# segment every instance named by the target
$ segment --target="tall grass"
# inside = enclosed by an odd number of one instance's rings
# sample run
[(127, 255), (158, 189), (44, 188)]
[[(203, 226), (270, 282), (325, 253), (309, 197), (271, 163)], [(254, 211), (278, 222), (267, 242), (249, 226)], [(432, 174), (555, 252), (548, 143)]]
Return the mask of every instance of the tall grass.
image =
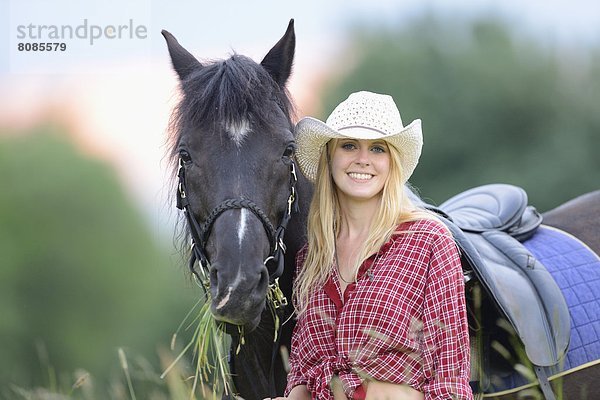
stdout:
[[(228, 346), (230, 342), (221, 324), (216, 321), (210, 311), (210, 302), (208, 298), (204, 301), (199, 300), (185, 317), (173, 338), (171, 345), (171, 350), (175, 347), (177, 335), (183, 326), (187, 323), (186, 330), (194, 328), (192, 338), (178, 355), (162, 374), (160, 378), (165, 378), (177, 364), (188, 352), (192, 351), (194, 363), (194, 373), (191, 378), (192, 384), (189, 398), (193, 400), (198, 388), (204, 397), (211, 396), (216, 398), (222, 394), (231, 394), (234, 390), (228, 363)], [(194, 316), (190, 323), (186, 322)]]
[[(195, 361), (163, 346), (158, 348), (158, 357), (161, 365), (153, 365), (143, 357), (128, 358), (125, 349), (118, 348), (114, 358), (119, 360), (119, 373), (115, 373), (107, 383), (103, 384), (95, 380), (87, 370), (79, 369), (72, 373), (64, 373), (56, 374), (53, 367), (47, 368), (44, 387), (25, 388), (14, 384), (9, 384), (0, 389), (0, 399), (15, 400), (133, 400), (141, 399), (148, 400), (180, 400), (184, 399), (203, 400), (216, 400), (221, 398), (219, 391), (210, 386), (205, 378), (203, 382), (194, 379)], [(162, 378), (160, 372), (168, 369), (169, 373)], [(48, 377), (53, 377), (50, 382)]]

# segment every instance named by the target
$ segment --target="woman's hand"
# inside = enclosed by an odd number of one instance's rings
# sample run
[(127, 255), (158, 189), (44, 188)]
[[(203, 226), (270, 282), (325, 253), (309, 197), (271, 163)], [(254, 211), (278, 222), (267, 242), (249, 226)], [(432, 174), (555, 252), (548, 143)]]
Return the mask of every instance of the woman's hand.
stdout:
[(344, 391), (342, 382), (339, 376), (335, 375), (331, 381), (330, 385), (332, 392), (334, 400), (348, 400), (348, 399)]
[[(271, 398), (270, 400), (311, 400), (311, 396), (310, 393), (307, 388), (306, 385), (298, 385), (293, 388), (290, 392), (288, 397), (283, 397)], [(263, 400), (268, 400), (270, 399), (268, 398), (267, 398)]]
[(424, 400), (424, 394), (405, 384), (395, 384), (387, 382), (377, 381), (369, 381), (366, 385), (366, 400)]

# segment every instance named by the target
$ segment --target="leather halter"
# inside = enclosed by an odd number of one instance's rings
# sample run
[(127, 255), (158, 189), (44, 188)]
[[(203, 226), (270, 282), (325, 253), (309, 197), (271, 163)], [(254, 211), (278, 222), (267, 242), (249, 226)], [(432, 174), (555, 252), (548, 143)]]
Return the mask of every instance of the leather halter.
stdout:
[[(279, 225), (276, 229), (263, 210), (251, 200), (242, 198), (225, 200), (213, 209), (208, 215), (205, 221), (201, 224), (196, 220), (191, 209), (186, 190), (185, 163), (180, 157), (178, 171), (177, 208), (184, 211), (192, 241), (192, 251), (188, 265), (191, 273), (202, 283), (206, 290), (209, 285), (209, 269), (210, 263), (206, 255), (205, 246), (210, 235), (212, 226), (216, 220), (223, 212), (233, 209), (248, 209), (261, 221), (270, 243), (270, 255), (263, 261), (269, 273), (269, 285), (272, 291), (277, 283), (277, 279), (282, 275), (284, 267), (284, 256), (286, 247), (283, 241), (286, 227), (291, 217), (292, 211), (297, 212), (298, 210), (296, 187), (297, 180), (296, 169), (294, 160), (290, 160), (290, 179), (289, 183), (290, 193), (287, 200), (287, 205)], [(282, 297), (276, 296), (276, 305), (286, 305), (287, 301), (277, 286), (277, 291)], [(194, 268), (196, 260), (199, 264), (199, 272)]]

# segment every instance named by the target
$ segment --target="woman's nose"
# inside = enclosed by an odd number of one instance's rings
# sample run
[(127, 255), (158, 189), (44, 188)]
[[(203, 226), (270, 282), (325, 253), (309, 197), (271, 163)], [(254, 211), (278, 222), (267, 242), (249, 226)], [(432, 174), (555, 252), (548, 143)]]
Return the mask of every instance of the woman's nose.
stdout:
[(369, 165), (370, 163), (370, 154), (368, 148), (362, 147), (361, 147), (357, 153), (357, 157), (355, 162), (358, 164), (365, 165)]

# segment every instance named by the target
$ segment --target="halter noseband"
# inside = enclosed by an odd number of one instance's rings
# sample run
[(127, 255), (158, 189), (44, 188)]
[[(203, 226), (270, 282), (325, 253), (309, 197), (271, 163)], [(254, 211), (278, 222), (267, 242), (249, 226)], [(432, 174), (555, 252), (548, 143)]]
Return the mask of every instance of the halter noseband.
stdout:
[[(276, 285), (277, 292), (282, 295), (276, 301), (284, 305), (288, 303), (279, 289), (276, 280), (282, 275), (284, 267), (284, 256), (286, 247), (283, 241), (286, 227), (291, 217), (292, 211), (298, 212), (296, 189), (297, 178), (295, 162), (290, 159), (290, 179), (289, 183), (290, 191), (287, 201), (287, 205), (279, 226), (275, 228), (263, 210), (251, 200), (242, 198), (225, 200), (212, 210), (201, 226), (192, 213), (186, 191), (185, 162), (180, 157), (178, 171), (177, 208), (184, 211), (192, 241), (192, 252), (189, 262), (189, 268), (191, 272), (207, 289), (209, 284), (209, 263), (205, 250), (205, 246), (211, 231), (212, 226), (217, 218), (225, 211), (233, 209), (248, 209), (261, 221), (270, 243), (270, 255), (263, 261), (269, 273), (269, 285), (272, 291)], [(200, 274), (194, 267), (197, 260), (199, 264)]]

